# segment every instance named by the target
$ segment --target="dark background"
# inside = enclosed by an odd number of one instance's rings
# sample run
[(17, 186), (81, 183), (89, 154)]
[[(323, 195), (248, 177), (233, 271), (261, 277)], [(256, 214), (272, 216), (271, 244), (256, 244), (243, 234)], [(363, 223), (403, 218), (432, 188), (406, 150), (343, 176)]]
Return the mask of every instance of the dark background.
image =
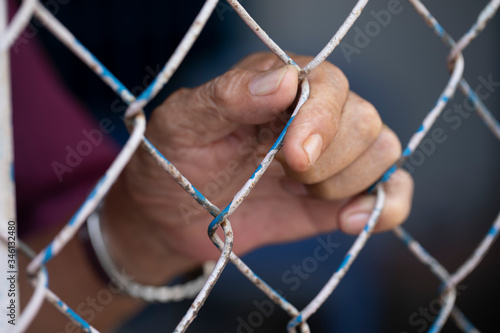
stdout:
[[(500, 146), (476, 114), (472, 114), (456, 129), (440, 118), (436, 124), (448, 137), (413, 173), (416, 185), (413, 211), (404, 226), (450, 271), (454, 271), (471, 253), (497, 216), (500, 205)], [(402, 12), (391, 16), (391, 21), (356, 54), (346, 57), (339, 47), (328, 59), (341, 68), (350, 80), (351, 88), (376, 106), (386, 124), (395, 130), (404, 145), (416, 130), (427, 113), (435, 104), (449, 77), (445, 61), (448, 50), (423, 22), (407, 1), (401, 1)], [(314, 332), (424, 332), (431, 323), (418, 312), (430, 308), (438, 297), (439, 283), (429, 271), (419, 263), (390, 232), (373, 236), (345, 278), (324, 306), (308, 321)], [(137, 93), (144, 88), (142, 81), (163, 66), (204, 1), (73, 0), (58, 7), (56, 15), (127, 87)], [(300, 0), (247, 0), (241, 2), (257, 21), (283, 49), (296, 53), (314, 55), (323, 47), (343, 21), (356, 1)], [(245, 55), (266, 48), (234, 13), (222, 1), (195, 46), (171, 81), (154, 102), (153, 106), (178, 87), (198, 85), (224, 72)], [(286, 297), (299, 308), (305, 307), (337, 267), (355, 238), (335, 233), (331, 237), (339, 246), (335, 253), (294, 291), (281, 279), (284, 272), (313, 254), (318, 241), (313, 239), (291, 244), (264, 248), (245, 257), (245, 262), (272, 286), (283, 291)], [(253, 300), (262, 301), (265, 297), (229, 264), (189, 332), (247, 332), (237, 326), (256, 310)], [(112, 112), (123, 106), (109, 88), (47, 32), (39, 28), (39, 34), (67, 83), (97, 117), (109, 117), (120, 127), (112, 133), (117, 142), (124, 142), (126, 132), (119, 118), (121, 114)], [(498, 243), (477, 269), (463, 282), (457, 304), (482, 332), (495, 332), (498, 305), (500, 268)], [(493, 81), (500, 82), (500, 20), (497, 16), (465, 52), (465, 77), (473, 88), (480, 83), (479, 78), (492, 75)], [(467, 30), (487, 1), (437, 0), (424, 2), (446, 30), (457, 39)], [(142, 331), (155, 332), (172, 331), (189, 306), (190, 301), (165, 305), (153, 305), (118, 331), (122, 333)], [(252, 332), (284, 332), (288, 318), (276, 307), (272, 315)], [(388, 0), (370, 2), (355, 26), (363, 30), (374, 19), (370, 12), (387, 9)], [(500, 94), (496, 89), (485, 103), (499, 119)], [(342, 42), (355, 46), (356, 31), (351, 30)], [(447, 108), (463, 103), (463, 96), (458, 92)], [(451, 320), (445, 327), (444, 332), (457, 332)], [(420, 322), (409, 321), (413, 313)]]

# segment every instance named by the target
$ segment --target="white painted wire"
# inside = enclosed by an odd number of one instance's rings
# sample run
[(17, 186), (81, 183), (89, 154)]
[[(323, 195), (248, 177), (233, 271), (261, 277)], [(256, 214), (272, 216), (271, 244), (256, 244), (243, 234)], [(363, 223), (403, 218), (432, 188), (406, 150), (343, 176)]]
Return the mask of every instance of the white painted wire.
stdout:
[[(34, 287), (33, 293), (20, 316), (16, 319), (16, 324), (10, 327), (6, 333), (22, 333), (27, 329), (38, 313), (45, 299), (45, 292), (48, 285), (48, 275), (46, 269), (44, 268), (38, 271), (36, 275), (32, 280)], [(30, 257), (34, 257), (34, 252), (29, 249), (20, 242), (16, 242), (17, 250), (21, 249), (23, 253)], [(8, 236), (0, 233), (0, 243), (7, 244)]]
[[(288, 328), (290, 332), (296, 332), (296, 326), (303, 332), (310, 332), (306, 321), (329, 297), (369, 238), (383, 207), (385, 195), (381, 184), (376, 186), (377, 204), (366, 227), (354, 243), (343, 262), (314, 299), (300, 312), (251, 271), (242, 260), (232, 253), (233, 237), (229, 216), (235, 211), (257, 183), (280, 148), (288, 126), (307, 99), (309, 88), (306, 76), (326, 59), (340, 42), (360, 15), (369, 0), (359, 0), (344, 22), (332, 38), (310, 63), (301, 68), (284, 52), (254, 20), (237, 0), (227, 1), (254, 32), (284, 63), (295, 65), (300, 72), (301, 84), (301, 95), (299, 102), (283, 132), (252, 176), (235, 196), (231, 204), (222, 210), (211, 203), (144, 137), (145, 121), (142, 110), (163, 87), (180, 65), (198, 37), (217, 4), (218, 0), (207, 0), (175, 51), (151, 85), (138, 98), (133, 95), (42, 5), (37, 0), (25, 0), (15, 17), (0, 36), (0, 58), (9, 49), (35, 13), (43, 24), (86, 64), (129, 105), (125, 115), (131, 134), (129, 139), (109, 169), (77, 212), (51, 243), (32, 260), (27, 271), (35, 275), (35, 291), (28, 305), (20, 317), (16, 331), (22, 332), (36, 314), (44, 297), (86, 332), (98, 332), (86, 323), (57, 296), (47, 288), (47, 274), (43, 265), (57, 255), (98, 205), (139, 144), (197, 201), (215, 217), (209, 227), (209, 235), (214, 243), (221, 251), (221, 255), (204, 285), (198, 283), (195, 289), (176, 290), (169, 298), (176, 299), (194, 296), (195, 290), (201, 288), (192, 305), (173, 332), (185, 332), (206, 300), (228, 261), (233, 262), (243, 274), (292, 317)], [(452, 73), (450, 79), (434, 107), (425, 118), (420, 128), (412, 138), (402, 156), (402, 160), (410, 155), (417, 147), (454, 94), (457, 87), (471, 100), (479, 114), (494, 134), (500, 139), (500, 125), (471, 89), (463, 77), (464, 63), (462, 52), (483, 29), (499, 8), (500, 0), (491, 0), (479, 15), (475, 24), (455, 43), (422, 3), (418, 0), (409, 0), (428, 24), (451, 50), (448, 59)], [(406, 243), (410, 251), (443, 281), (444, 289), (441, 295), (442, 308), (429, 332), (438, 332), (444, 324), (451, 313), (458, 326), (463, 328), (470, 324), (458, 308), (454, 307), (456, 296), (455, 286), (478, 265), (498, 235), (500, 224), (500, 214), (488, 233), (468, 260), (452, 275), (401, 228), (395, 228), (395, 234)], [(109, 275), (113, 264), (109, 256), (102, 263)], [(219, 225), (223, 227), (225, 238), (223, 242), (215, 232)], [(393, 167), (382, 180), (388, 180), (397, 167)], [(98, 248), (104, 244), (101, 236)]]
[(168, 286), (156, 286), (144, 285), (131, 280), (121, 273), (120, 269), (116, 267), (106, 247), (106, 243), (102, 234), (100, 226), (100, 209), (97, 210), (91, 214), (87, 220), (90, 242), (102, 267), (114, 283), (125, 292), (129, 295), (133, 297), (142, 299), (148, 302), (162, 302), (179, 301), (196, 296), (199, 293), (208, 277), (214, 268), (210, 261), (203, 265), (203, 274), (199, 277), (182, 285)]
[(6, 52), (13, 44), (16, 39), (27, 25), (32, 17), (35, 10), (36, 5), (38, 4), (38, 0), (24, 0), (22, 3), (20, 8), (10, 23), (7, 29), (0, 36), (0, 53)]
[(32, 274), (36, 272), (42, 265), (50, 260), (61, 251), (61, 250), (75, 235), (88, 216), (96, 209), (98, 204), (109, 190), (141, 142), (145, 129), (145, 116), (140, 114), (134, 118), (134, 128), (130, 137), (107, 171), (94, 188), (81, 207), (74, 215), (68, 223), (58, 234), (51, 243), (34, 258), (27, 268), (28, 273)]

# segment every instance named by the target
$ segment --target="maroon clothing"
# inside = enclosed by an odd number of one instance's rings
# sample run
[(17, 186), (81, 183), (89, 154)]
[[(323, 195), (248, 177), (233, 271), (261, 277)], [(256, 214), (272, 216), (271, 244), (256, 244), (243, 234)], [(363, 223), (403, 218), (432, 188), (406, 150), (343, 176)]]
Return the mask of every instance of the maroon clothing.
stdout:
[[(27, 38), (21, 36), (11, 50), (12, 102), (13, 108), (16, 197), (19, 227), (21, 236), (45, 229), (65, 222), (83, 201), (93, 185), (110, 164), (119, 147), (111, 137), (101, 131), (96, 120), (79, 100), (67, 89), (36, 38)], [(18, 5), (12, 0), (8, 2), (10, 18)], [(88, 137), (88, 133), (96, 134), (93, 141)], [(103, 135), (100, 143), (98, 139), (97, 131)]]

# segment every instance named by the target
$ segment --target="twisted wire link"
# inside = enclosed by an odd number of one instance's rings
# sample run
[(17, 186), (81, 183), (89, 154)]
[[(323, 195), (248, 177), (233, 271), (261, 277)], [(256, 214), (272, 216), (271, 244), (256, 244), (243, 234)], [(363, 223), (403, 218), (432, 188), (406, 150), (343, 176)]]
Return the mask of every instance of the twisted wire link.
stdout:
[[(135, 97), (91, 54), (87, 49), (72, 36), (70, 32), (66, 29), (46, 10), (42, 6), (40, 15), (43, 22), (48, 22), (49, 28), (91, 68), (117, 93), (121, 96), (124, 101), (129, 104), (129, 110), (133, 110), (132, 105), (135, 101)], [(213, 10), (213, 1), (209, 1), (205, 5), (192, 26), (184, 38), (185, 43), (178, 48), (164, 68), (162, 72), (162, 80), (156, 78), (138, 99), (142, 99), (143, 106), (145, 100), (149, 101), (161, 88), (172, 74), (174, 68), (178, 67), (181, 58), (185, 57), (187, 51), (192, 45), (194, 41), (194, 36), (199, 35), (200, 30), (210, 15), (207, 11)], [(201, 291), (204, 295), (203, 300), (207, 297), (209, 292), (220, 274), (227, 261), (229, 250), (224, 250), (220, 260), (211, 274)], [(203, 302), (197, 299), (193, 304), (195, 311), (188, 313), (188, 316), (193, 316), (193, 318), (182, 323), (185, 327), (181, 330), (185, 330), (203, 304)], [(159, 156), (150, 152), (158, 152), (150, 142), (146, 138), (142, 138), (142, 146), (154, 156)], [(180, 287), (181, 293), (178, 298), (188, 297), (190, 288), (189, 284)], [(232, 246), (232, 236), (226, 238), (225, 248), (230, 249)], [(190, 189), (191, 193), (195, 194), (199, 192), (191, 186)], [(229, 224), (226, 234), (232, 235)], [(173, 297), (166, 297), (163, 301), (171, 301)], [(168, 165), (172, 166), (166, 159), (164, 160)], [(175, 174), (174, 179), (179, 177)]]
[(24, 0), (21, 6), (9, 25), (7, 27), (0, 36), (0, 54), (5, 52), (12, 46), (14, 42), (17, 38), (22, 32), (29, 22), (35, 10), (38, 0)]
[[(40, 16), (44, 23), (46, 22), (50, 29), (91, 68), (116, 92), (121, 96), (124, 101), (130, 105), (128, 110), (132, 110), (132, 105), (135, 101), (134, 97), (92, 54), (80, 43), (72, 36), (70, 32), (66, 29), (46, 10), (42, 6)], [(140, 103), (151, 100), (166, 82), (173, 72), (173, 68), (178, 67), (182, 58), (186, 55), (188, 50), (193, 44), (195, 39), (193, 36), (199, 35), (201, 28), (205, 23), (213, 9), (213, 1), (208, 1), (189, 30), (184, 39), (185, 43), (178, 48), (164, 68), (161, 75), (162, 79), (156, 79), (145, 91), (138, 99), (142, 100)], [(207, 297), (210, 290), (220, 274), (227, 261), (229, 250), (223, 251), (222, 259), (215, 268), (201, 291)], [(143, 147), (153, 156), (162, 156), (146, 138), (142, 138)], [(187, 314), (194, 317), (203, 303), (196, 299), (193, 304), (197, 310)], [(200, 194), (194, 187), (188, 185), (189, 191), (193, 194)], [(226, 248), (230, 249), (232, 245), (232, 236), (227, 239)], [(189, 296), (189, 287), (182, 292), (183, 296)], [(228, 224), (226, 234), (233, 235)], [(173, 175), (174, 179), (178, 179), (178, 171)], [(173, 167), (165, 158), (166, 165)], [(186, 326), (192, 319), (182, 323)], [(172, 174), (175, 173), (176, 168), (171, 168)]]
[[(85, 63), (114, 91), (129, 105), (135, 101), (135, 97), (127, 89), (104, 65), (99, 62), (97, 58), (87, 49), (48, 11), (42, 6), (37, 7), (37, 15), (44, 24), (69, 48)], [(152, 147), (152, 146), (147, 139), (143, 137), (142, 142), (143, 146)], [(158, 81), (151, 83), (158, 88)], [(189, 295), (189, 291), (183, 291), (182, 294)], [(168, 300), (172, 300), (169, 297)], [(188, 289), (190, 289), (188, 284)]]
[[(474, 270), (489, 250), (497, 237), (500, 229), (500, 214), (488, 232), (467, 260), (451, 275), (444, 271), (441, 265), (426, 252), (403, 228), (399, 227), (394, 230), (395, 235), (403, 240), (412, 253), (416, 255), (419, 260), (430, 267), (432, 272), (442, 272), (437, 275), (447, 287), (441, 295), (441, 300), (448, 291), (452, 289)], [(494, 16), (500, 5), (500, 1), (494, 0), (489, 2), (479, 15), (477, 20), (465, 35), (456, 43), (453, 39), (443, 28), (422, 3), (418, 0), (409, 0), (424, 20), (451, 50), (448, 57), (448, 64), (451, 70), (455, 71), (459, 61), (463, 63), (461, 53), (484, 28), (489, 20)], [(459, 84), (460, 90), (465, 96), (469, 100), (473, 103), (474, 107), (492, 133), (500, 140), (500, 127), (499, 123), (472, 89), (464, 78), (460, 78)], [(457, 326), (465, 332), (478, 331), (456, 306), (445, 304), (441, 309), (438, 318), (442, 315), (447, 317), (451, 314)], [(428, 332), (439, 332), (446, 320), (436, 320)], [(382, 180), (388, 179), (393, 170), (389, 170)], [(412, 151), (407, 151), (408, 157)], [(415, 140), (418, 146), (419, 141)]]
[[(0, 37), (0, 55), (11, 47), (34, 14), (69, 49), (74, 53), (112, 89), (128, 106), (124, 116), (130, 137), (112, 164), (77, 211), (51, 243), (35, 256), (22, 243), (21, 250), (33, 258), (27, 268), (36, 291), (21, 316), (15, 332), (22, 332), (33, 319), (44, 298), (86, 332), (99, 332), (81, 318), (48, 288), (48, 274), (44, 265), (59, 253), (101, 201), (139, 145), (192, 197), (214, 217), (208, 227), (208, 235), (221, 254), (209, 276), (187, 312), (173, 332), (185, 332), (196, 316), (229, 260), (244, 275), (292, 318), (287, 327), (289, 332), (296, 332), (297, 328), (304, 332), (311, 332), (306, 320), (318, 310), (343, 278), (372, 233), (384, 204), (385, 196), (381, 182), (387, 181), (417, 147), (434, 123), (457, 88), (471, 101), (480, 116), (496, 137), (500, 139), (500, 125), (463, 78), (464, 62), (462, 52), (485, 27), (487, 22), (494, 16), (500, 4), (500, 0), (492, 0), (481, 12), (476, 22), (456, 43), (419, 0), (409, 0), (426, 22), (451, 50), (447, 61), (452, 75), (434, 107), (425, 118), (419, 129), (410, 140), (398, 163), (389, 169), (374, 187), (377, 197), (375, 207), (366, 226), (354, 242), (340, 265), (321, 290), (303, 310), (299, 311), (275, 290), (253, 272), (232, 250), (234, 238), (229, 218), (253, 189), (281, 147), (288, 128), (309, 96), (309, 84), (306, 76), (324, 61), (333, 51), (360, 15), (369, 0), (359, 0), (333, 37), (307, 65), (301, 69), (269, 36), (257, 23), (237, 0), (227, 0), (229, 4), (264, 44), (286, 64), (294, 65), (299, 71), (300, 85), (300, 94), (298, 103), (285, 127), (269, 151), (250, 178), (224, 209), (220, 209), (212, 203), (200, 192), (144, 136), (146, 121), (142, 110), (168, 82), (180, 65), (200, 34), (219, 1), (206, 0), (200, 11), (176, 49), (156, 78), (137, 98), (37, 0), (24, 0), (14, 19)], [(402, 228), (398, 227), (393, 232), (407, 245), (408, 249), (442, 281), (444, 286), (440, 295), (442, 307), (429, 332), (438, 332), (451, 314), (457, 325), (465, 332), (479, 332), (454, 304), (456, 297), (456, 285), (475, 269), (498, 235), (500, 223), (500, 214), (487, 234), (468, 260), (452, 275)], [(224, 232), (224, 241), (215, 233), (220, 225)], [(177, 294), (193, 292), (178, 285)]]
[[(173, 177), (184, 190), (214, 217), (217, 217), (222, 211), (196, 189), (182, 173), (171, 163), (146, 139), (144, 143), (147, 150), (154, 159), (169, 175)], [(236, 266), (241, 273), (274, 302), (278, 305), (291, 316), (296, 316), (300, 313), (296, 308), (258, 276), (235, 254), (232, 251), (229, 256), (230, 261)], [(215, 232), (210, 237), (215, 246), (222, 251), (223, 243)], [(304, 322), (302, 329), (304, 333), (310, 332), (308, 325)]]
[(456, 290), (455, 285), (450, 285), (448, 282), (450, 275), (444, 266), (442, 265), (423, 248), (421, 244), (417, 241), (406, 231), (401, 227), (396, 227), (393, 231), (396, 236), (405, 244), (408, 249), (418, 260), (429, 268), (433, 274), (437, 276), (446, 286), (445, 290), (441, 295), (440, 299), (441, 303), (441, 308), (437, 316), (428, 332), (439, 332), (449, 316), (453, 309), (456, 296)]
[[(88, 65), (106, 83), (127, 103), (132, 106), (136, 99), (109, 71), (62, 25), (42, 5), (38, 4), (36, 15), (53, 33)], [(214, 1), (207, 1), (197, 18), (184, 39), (185, 43), (181, 44), (171, 58), (162, 71), (161, 78), (157, 77), (145, 91), (139, 98), (149, 101), (164, 85), (194, 42), (195, 38), (200, 32), (214, 7)], [(50, 245), (35, 258), (28, 268), (31, 272), (36, 270), (41, 262), (45, 263), (50, 260), (75, 233), (90, 213), (95, 209), (96, 205), (102, 198), (102, 196), (94, 200), (87, 200), (88, 208), (73, 218)], [(226, 235), (231, 235), (226, 240), (224, 255), (219, 260), (205, 286), (202, 290), (206, 298), (214, 283), (213, 281), (218, 279), (227, 260), (232, 247), (232, 233), (230, 225), (226, 225)], [(189, 283), (181, 288), (183, 294), (189, 297)], [(133, 153), (139, 142), (134, 139), (132, 148), (124, 150)], [(142, 129), (136, 136), (144, 142), (144, 125)], [(138, 114), (134, 111), (127, 117), (143, 118), (142, 113)], [(132, 154), (127, 154), (120, 165), (124, 166)], [(93, 198), (99, 189), (99, 184), (89, 197), (89, 199)], [(198, 308), (204, 303), (199, 300), (195, 300)], [(134, 126), (130, 141), (134, 138), (135, 128)], [(116, 176), (107, 183), (112, 184), (116, 178)], [(108, 187), (104, 190), (100, 190), (101, 194), (107, 192)], [(73, 313), (66, 305), (67, 313)], [(112, 174), (117, 176), (122, 169)], [(59, 305), (57, 301), (52, 304)], [(120, 160), (120, 155), (115, 161)], [(83, 210), (81, 208), (76, 215)], [(108, 170), (112, 171), (113, 167)], [(211, 287), (207, 287), (210, 283)]]
[(456, 57), (458, 53), (459, 53), (469, 45), (484, 29), (489, 21), (493, 18), (500, 5), (500, 0), (491, 0), (480, 13), (476, 21), (472, 26), (460, 39), (453, 47), (447, 60), (450, 61)]

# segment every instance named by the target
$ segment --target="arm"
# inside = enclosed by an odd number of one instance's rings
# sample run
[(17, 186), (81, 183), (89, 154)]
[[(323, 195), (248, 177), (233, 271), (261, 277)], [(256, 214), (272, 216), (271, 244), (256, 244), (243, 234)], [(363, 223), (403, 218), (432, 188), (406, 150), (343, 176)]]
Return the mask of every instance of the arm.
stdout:
[[(290, 126), (280, 155), (242, 205), (231, 217), (235, 238), (234, 253), (242, 254), (267, 244), (296, 240), (339, 229), (355, 235), (363, 228), (374, 205), (374, 197), (364, 190), (378, 179), (397, 159), (401, 153), (399, 141), (393, 132), (383, 125), (374, 107), (349, 90), (347, 80), (339, 69), (327, 62), (310, 74), (311, 96)], [(286, 118), (287, 109), (293, 104), (297, 94), (298, 72), (291, 66), (283, 66), (273, 55), (255, 54), (245, 59), (224, 75), (194, 89), (182, 89), (173, 94), (154, 112), (148, 125), (146, 136), (194, 185), (219, 207), (225, 207), (251, 174), (280, 131)], [(102, 228), (108, 239), (109, 250), (117, 265), (143, 283), (160, 284), (208, 260), (220, 255), (206, 235), (206, 229), (212, 218), (189, 197), (143, 150), (139, 148), (106, 199), (102, 216)], [(387, 204), (382, 212), (377, 231), (387, 230), (402, 222), (408, 216), (412, 194), (412, 180), (405, 172), (400, 171), (386, 184)], [(108, 330), (141, 306), (137, 302), (124, 300), (117, 297), (98, 314), (92, 319), (98, 329)], [(79, 306), (80, 299), (97, 294), (103, 286), (94, 278), (76, 288), (69, 275), (60, 281), (54, 281), (53, 286), (61, 289), (58, 293), (66, 299), (71, 298), (70, 306)], [(57, 269), (74, 265), (76, 258), (83, 263), (83, 272), (91, 272), (79, 245), (74, 244), (74, 251), (65, 250), (57, 257), (60, 267), (54, 266), (54, 275), (61, 275)], [(64, 326), (64, 317), (62, 321), (50, 320), (50, 324)], [(309, 58), (299, 57), (300, 62), (306, 62)], [(69, 274), (79, 274), (77, 270), (69, 270)]]

